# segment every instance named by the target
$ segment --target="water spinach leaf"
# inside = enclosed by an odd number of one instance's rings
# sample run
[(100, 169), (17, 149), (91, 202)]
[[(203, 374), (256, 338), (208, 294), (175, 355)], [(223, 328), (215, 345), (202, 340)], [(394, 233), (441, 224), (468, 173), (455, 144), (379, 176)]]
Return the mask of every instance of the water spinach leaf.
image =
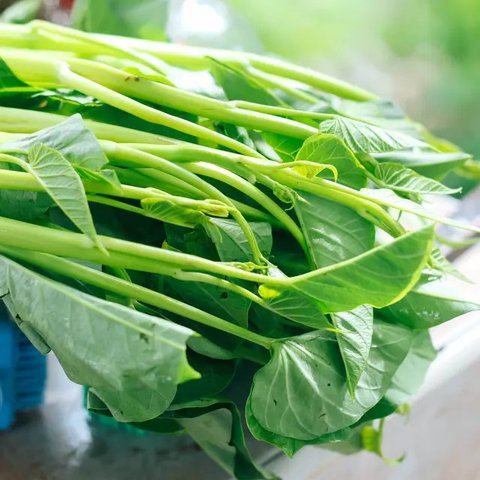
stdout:
[(311, 332), (301, 336), (275, 342), (272, 347), (273, 353), (272, 360), (255, 375), (250, 397), (252, 413), (263, 428), (275, 434), (300, 440), (311, 440), (322, 435), (340, 430), (353, 424), (381, 399), (388, 387), (392, 377), (407, 354), (412, 340), (412, 332), (405, 328), (376, 321), (374, 328), (372, 344), (367, 365), (358, 382), (355, 399), (351, 396), (348, 390), (346, 375), (337, 341), (333, 333), (323, 331)]
[(156, 417), (166, 410), (175, 396), (178, 384), (199, 377), (188, 363), (186, 356), (186, 341), (194, 334), (191, 330), (167, 321), (141, 313), (124, 306), (105, 301), (45, 278), (2, 256), (0, 260), (0, 294), (5, 295), (14, 312), (17, 323), (27, 336), (41, 339), (56, 355), (70, 379), (77, 383), (89, 386), (95, 394), (106, 404), (118, 421), (145, 421)]

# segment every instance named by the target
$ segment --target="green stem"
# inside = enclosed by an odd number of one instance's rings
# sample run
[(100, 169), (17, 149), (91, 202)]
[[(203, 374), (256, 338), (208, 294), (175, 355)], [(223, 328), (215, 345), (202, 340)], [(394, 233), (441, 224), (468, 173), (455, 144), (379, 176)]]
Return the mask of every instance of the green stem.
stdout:
[[(144, 188), (121, 184), (120, 187), (120, 192), (111, 190), (107, 187), (98, 184), (94, 181), (85, 180), (84, 185), (87, 192), (91, 194), (106, 194), (114, 196), (119, 196), (133, 200), (140, 200), (155, 198), (161, 200), (170, 201), (180, 206), (196, 209), (217, 216), (225, 217), (236, 208), (232, 206), (227, 205), (220, 201), (198, 200), (166, 193), (156, 189)], [(36, 179), (30, 170), (28, 163), (9, 155), (0, 153), (0, 160), (18, 165), (27, 170), (26, 173), (0, 169), (0, 188), (3, 189), (37, 191), (45, 191), (45, 187)], [(112, 207), (115, 202), (118, 207), (127, 210), (127, 207), (131, 207), (130, 211), (148, 216), (148, 213), (141, 209), (113, 200), (109, 203)], [(98, 203), (106, 203), (107, 199), (101, 200), (95, 195), (89, 195), (90, 199)]]
[[(169, 194), (162, 194), (148, 191), (140, 192), (136, 195), (132, 192), (128, 192), (130, 187), (124, 187), (127, 197), (133, 199), (135, 195), (139, 200), (146, 199), (155, 199), (169, 201), (181, 207), (190, 208), (200, 211), (210, 216), (221, 217), (227, 217), (229, 212), (228, 207), (213, 203), (202, 201), (197, 201), (174, 196)], [(96, 195), (87, 195), (87, 199), (91, 202), (106, 205), (154, 219), (159, 219), (156, 215), (145, 209), (107, 197)]]
[(252, 102), (236, 100), (229, 102), (236, 107), (241, 109), (254, 111), (272, 115), (276, 115), (288, 117), (304, 117), (310, 119), (320, 120), (320, 121), (338, 118), (340, 115), (317, 112), (303, 111), (290, 108), (260, 104)]
[[(235, 207), (228, 197), (211, 185), (194, 174), (177, 165), (162, 158), (118, 144), (102, 142), (103, 147), (110, 159), (114, 164), (120, 160), (120, 165), (123, 166), (125, 161), (134, 167), (158, 169), (170, 174), (174, 175), (183, 180), (191, 183), (191, 185), (205, 192), (212, 198), (220, 201), (233, 208)], [(259, 265), (263, 263), (263, 258), (254, 234), (250, 226), (242, 214), (238, 210), (234, 209), (231, 213), (232, 217), (238, 222), (248, 241), (251, 249), (254, 260)]]
[(274, 217), (267, 213), (263, 211), (257, 209), (249, 205), (243, 203), (237, 200), (231, 199), (232, 204), (247, 218), (253, 221), (266, 222), (270, 224), (273, 227), (280, 229), (284, 229), (286, 227)]
[[(294, 163), (290, 162), (280, 163), (272, 160), (255, 158), (236, 153), (219, 150), (204, 146), (186, 143), (179, 145), (155, 145), (130, 143), (124, 145), (141, 151), (150, 153), (177, 163), (189, 163), (202, 161), (224, 167), (228, 169), (238, 167), (246, 167), (251, 170), (253, 175), (260, 173), (266, 175), (279, 170), (300, 166), (319, 167), (320, 164), (316, 162), (299, 160)], [(330, 164), (327, 168), (335, 169)]]
[(204, 192), (184, 181), (172, 175), (152, 169), (130, 169), (112, 166), (116, 172), (119, 179), (122, 183), (133, 185), (145, 188), (150, 187), (162, 189), (174, 195), (179, 195), (197, 199), (204, 199), (209, 196)]
[(382, 207), (364, 196), (358, 191), (333, 182), (316, 177), (312, 179), (308, 179), (292, 172), (278, 172), (271, 176), (284, 185), (295, 189), (299, 189), (339, 203), (354, 209), (358, 214), (371, 221), (391, 235), (396, 237), (404, 233), (403, 227), (396, 222), (390, 216)]
[(108, 197), (104, 197), (99, 195), (95, 195), (87, 194), (87, 198), (89, 202), (110, 206), (114, 208), (120, 209), (126, 211), (148, 217), (150, 216), (147, 211), (139, 207), (134, 206), (127, 203), (116, 200)]
[[(205, 147), (185, 144), (174, 146), (163, 146), (131, 144), (132, 147), (165, 158), (174, 162), (196, 162), (203, 161), (224, 167), (222, 170), (210, 168), (210, 173), (205, 169), (206, 165), (202, 165), (202, 174), (199, 169), (198, 163), (183, 166), (187, 169), (196, 173), (214, 178), (232, 186), (246, 194), (264, 208), (288, 230), (305, 250), (306, 246), (303, 234), (293, 219), (274, 201), (260, 190), (239, 176), (232, 174), (236, 166), (247, 167), (251, 168), (253, 175), (260, 179), (257, 171), (268, 172), (277, 171), (295, 165), (281, 164), (266, 160), (262, 160), (233, 153), (212, 149)], [(311, 162), (312, 167), (318, 165)], [(299, 162), (297, 166), (303, 163)]]
[(55, 256), (37, 252), (23, 251), (16, 248), (7, 248), (0, 245), (0, 251), (8, 255), (20, 259), (36, 266), (86, 283), (109, 291), (118, 295), (137, 300), (219, 330), (233, 335), (268, 349), (272, 343), (272, 339), (255, 333), (182, 302), (162, 294), (113, 276)]
[[(208, 197), (205, 193), (177, 178), (165, 173), (152, 169), (123, 169), (118, 167), (114, 167), (122, 183), (126, 183), (143, 187), (151, 186), (155, 188), (163, 188), (170, 193), (176, 195), (187, 196), (197, 199), (204, 199)], [(266, 213), (236, 200), (230, 199), (232, 205), (246, 217), (253, 220), (267, 222), (278, 228), (283, 228), (283, 226), (278, 220)]]
[(175, 276), (176, 279), (183, 281), (187, 281), (204, 283), (216, 286), (222, 289), (227, 290), (242, 296), (261, 306), (265, 307), (266, 305), (264, 300), (249, 290), (224, 279), (212, 276), (207, 274), (196, 272), (178, 272)]
[(317, 98), (302, 90), (293, 87), (287, 84), (285, 80), (277, 76), (263, 72), (251, 66), (248, 66), (243, 69), (258, 82), (268, 87), (278, 89), (283, 91), (292, 97), (310, 104), (316, 104), (319, 102)]
[[(16, 133), (33, 133), (42, 129), (56, 125), (66, 120), (66, 116), (51, 113), (5, 107), (0, 107), (0, 131)], [(175, 144), (179, 142), (169, 138), (150, 133), (119, 126), (93, 121), (86, 119), (84, 121), (88, 128), (91, 129), (97, 138), (114, 142), (123, 143), (129, 143), (136, 142), (150, 144)]]
[[(239, 152), (253, 156), (264, 158), (254, 150), (237, 141), (197, 124), (169, 114), (143, 104), (142, 103), (103, 86), (92, 80), (83, 77), (73, 72), (66, 63), (62, 62), (49, 60), (41, 57), (23, 56), (17, 57), (13, 54), (3, 55), (9, 66), (19, 78), (27, 83), (43, 87), (65, 87), (75, 89), (85, 94), (93, 96), (110, 105), (132, 114), (148, 122), (163, 125), (193, 136), (205, 139)], [(103, 68), (93, 62), (99, 69)]]
[(58, 70), (57, 77), (60, 85), (75, 89), (85, 94), (93, 96), (110, 105), (134, 115), (144, 120), (152, 123), (159, 124), (202, 139), (207, 140), (239, 152), (254, 156), (260, 156), (257, 152), (241, 143), (226, 136), (194, 123), (145, 105), (140, 102), (75, 73), (66, 65), (66, 64), (62, 64)]
[[(305, 139), (316, 133), (316, 129), (305, 124), (263, 113), (239, 109), (229, 102), (218, 100), (147, 79), (133, 76), (113, 67), (86, 60), (81, 60), (72, 58), (67, 61), (73, 71), (91, 80), (95, 79), (96, 83), (127, 96), (136, 98), (153, 103), (215, 120), (242, 126), (248, 128), (266, 131), (301, 139)], [(248, 147), (244, 146), (243, 151), (236, 146), (230, 148), (245, 154)], [(261, 157), (255, 150), (250, 149), (249, 155)], [(191, 134), (200, 138), (207, 138), (197, 134)], [(216, 142), (223, 145), (217, 138)]]
[[(168, 63), (191, 69), (197, 69), (208, 68), (209, 62), (207, 57), (214, 57), (223, 62), (242, 66), (250, 65), (264, 72), (288, 79), (297, 81), (328, 93), (358, 101), (376, 100), (376, 96), (364, 90), (310, 69), (305, 68), (280, 60), (254, 54), (232, 51), (194, 47), (161, 42), (129, 38), (119, 36), (100, 34), (89, 34), (89, 36), (109, 45), (113, 44), (121, 48), (128, 48), (136, 52), (144, 52), (162, 59)], [(32, 26), (3, 25), (0, 34), (0, 41), (2, 45), (19, 46), (26, 48), (49, 48), (68, 51), (69, 43), (59, 38), (57, 43), (51, 41), (43, 43), (33, 32)], [(90, 55), (95, 52), (89, 51)]]
[[(30, 23), (33, 33), (40, 36), (46, 32), (52, 33), (58, 42), (63, 42), (67, 39), (71, 39), (79, 42), (84, 45), (82, 52), (89, 49), (92, 51), (99, 48), (104, 52), (123, 58), (128, 58), (148, 67), (164, 76), (164, 65), (156, 58), (146, 54), (134, 50), (124, 46), (119, 48), (115, 42), (107, 42), (78, 30), (67, 28), (62, 26), (39, 20), (35, 20)], [(167, 79), (165, 76), (165, 81), (169, 83)], [(48, 38), (52, 39), (52, 35)]]
[(250, 60), (251, 65), (265, 72), (298, 81), (305, 84), (328, 93), (345, 98), (358, 101), (366, 101), (378, 98), (370, 93), (362, 89), (320, 73), (276, 59), (264, 57), (259, 55), (250, 54), (246, 56)]
[(311, 87), (345, 98), (360, 101), (376, 100), (376, 96), (362, 89), (318, 72), (292, 64), (288, 62), (255, 54), (224, 50), (185, 46), (153, 41), (126, 38), (100, 34), (93, 34), (99, 38), (110, 41), (116, 41), (120, 44), (130, 46), (136, 50), (148, 52), (169, 63), (186, 68), (195, 69), (208, 68), (208, 57), (213, 57), (225, 63), (230, 63), (236, 65), (250, 65), (264, 72), (300, 82)]
[(194, 173), (218, 180), (237, 189), (251, 198), (273, 215), (279, 222), (281, 222), (297, 241), (306, 253), (308, 249), (304, 236), (301, 230), (295, 222), (278, 204), (256, 187), (241, 177), (226, 169), (203, 162), (185, 164), (185, 168)]
[[(94, 247), (86, 235), (63, 231), (0, 217), (0, 244), (62, 256), (80, 259), (115, 267), (122, 267), (132, 270), (164, 274), (175, 276), (177, 271), (201, 271), (248, 281), (283, 286), (289, 283), (289, 279), (283, 278), (275, 278), (245, 270), (221, 262), (217, 262), (192, 255), (130, 242), (105, 236), (99, 236), (100, 240), (109, 253), (105, 254)], [(166, 274), (166, 268), (172, 270)]]
[(0, 169), (0, 189), (9, 190), (21, 190), (41, 192), (44, 191), (44, 188), (31, 174), (22, 172)]
[(215, 216), (228, 217), (229, 214), (236, 210), (234, 207), (227, 205), (223, 202), (218, 200), (198, 200), (169, 194), (160, 190), (149, 188), (142, 188), (126, 185), (121, 186), (123, 196), (130, 199), (141, 200), (155, 198), (162, 201), (169, 201), (179, 206), (194, 209)]

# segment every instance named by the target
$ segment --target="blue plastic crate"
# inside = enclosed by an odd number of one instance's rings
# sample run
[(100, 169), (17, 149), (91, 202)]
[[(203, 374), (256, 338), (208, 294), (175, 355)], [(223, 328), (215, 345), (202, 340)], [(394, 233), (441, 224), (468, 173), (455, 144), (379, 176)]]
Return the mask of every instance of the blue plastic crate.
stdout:
[(10, 318), (2, 302), (0, 300), (0, 430), (8, 429), (14, 421), (16, 412), (36, 407), (42, 404), (46, 377), (46, 358), (38, 352)]

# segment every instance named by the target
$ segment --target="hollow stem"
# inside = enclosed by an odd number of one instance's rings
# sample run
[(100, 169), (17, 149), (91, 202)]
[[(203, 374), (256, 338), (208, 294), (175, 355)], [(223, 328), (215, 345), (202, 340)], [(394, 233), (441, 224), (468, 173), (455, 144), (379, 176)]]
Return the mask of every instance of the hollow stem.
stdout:
[(305, 252), (308, 248), (304, 236), (301, 230), (295, 222), (278, 204), (256, 187), (241, 177), (226, 169), (203, 162), (199, 162), (184, 165), (190, 171), (206, 177), (213, 178), (231, 186), (244, 193), (261, 205), (280, 222), (281, 222), (297, 241)]
[(166, 268), (170, 269), (169, 274), (174, 276), (176, 271), (201, 271), (222, 276), (227, 276), (247, 281), (280, 285), (288, 284), (287, 279), (270, 277), (240, 268), (249, 266), (239, 263), (234, 266), (226, 263), (218, 262), (179, 252), (158, 248), (105, 236), (98, 237), (107, 250), (108, 254), (103, 253), (93, 246), (86, 235), (36, 225), (0, 217), (0, 244), (8, 246), (54, 254), (64, 257), (76, 258), (115, 267), (122, 267), (132, 270), (164, 274)]
[(247, 155), (258, 156), (257, 152), (241, 143), (226, 136), (194, 123), (145, 105), (140, 102), (75, 73), (65, 64), (59, 67), (57, 76), (60, 85), (77, 90), (85, 94), (93, 96), (110, 105), (132, 114), (144, 120), (152, 123), (159, 124), (202, 139), (207, 140)]
[(137, 300), (181, 316), (202, 324), (233, 335), (268, 349), (273, 340), (241, 327), (182, 302), (157, 292), (108, 274), (78, 264), (68, 260), (59, 258), (53, 255), (0, 246), (0, 251), (5, 254), (36, 266), (72, 278), (125, 297)]
[(117, 144), (103, 142), (102, 146), (113, 163), (118, 162), (123, 166), (125, 161), (136, 167), (145, 168), (152, 168), (161, 170), (176, 176), (180, 179), (191, 183), (191, 185), (203, 191), (210, 196), (210, 198), (218, 200), (233, 208), (231, 212), (232, 217), (237, 221), (245, 235), (251, 248), (254, 261), (258, 264), (262, 264), (264, 260), (254, 234), (250, 226), (243, 215), (237, 210), (229, 198), (217, 189), (194, 174), (177, 165), (162, 158), (137, 150)]
[[(114, 67), (100, 64), (96, 62), (72, 58), (67, 60), (71, 69), (83, 77), (91, 80), (95, 79), (96, 83), (127, 96), (137, 98), (160, 105), (219, 121), (258, 130), (267, 131), (300, 139), (304, 139), (316, 133), (316, 129), (299, 122), (256, 111), (238, 109), (229, 102), (215, 99), (141, 77), (128, 74)], [(247, 147), (242, 144), (244, 148), (240, 151), (237, 146), (233, 150), (245, 153)], [(261, 156), (251, 149), (250, 156)], [(222, 144), (217, 139), (217, 143)]]

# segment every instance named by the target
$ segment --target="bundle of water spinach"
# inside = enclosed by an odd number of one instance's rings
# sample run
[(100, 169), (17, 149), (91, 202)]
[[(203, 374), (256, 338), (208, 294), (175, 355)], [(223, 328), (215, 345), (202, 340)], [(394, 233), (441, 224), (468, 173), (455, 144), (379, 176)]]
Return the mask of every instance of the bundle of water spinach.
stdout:
[(292, 455), (305, 445), (349, 444), (381, 454), (377, 423), (402, 408), (421, 383), (435, 353), (427, 330), (464, 313), (480, 309), (478, 298), (468, 298), (463, 281), (436, 247), (436, 226), (444, 224), (478, 233), (480, 229), (445, 217), (430, 207), (433, 196), (457, 193), (440, 182), (450, 171), (475, 165), (469, 155), (436, 138), (389, 103), (351, 85), (279, 60), (245, 53), (204, 49), (80, 32), (37, 21), (24, 26), (1, 25), (0, 38), (0, 294), (16, 322), (41, 352), (53, 351), (72, 380), (87, 386), (90, 409), (146, 430), (172, 434), (187, 433), (230, 474), (239, 479), (273, 478), (253, 462), (243, 439), (242, 416), (253, 436)]

